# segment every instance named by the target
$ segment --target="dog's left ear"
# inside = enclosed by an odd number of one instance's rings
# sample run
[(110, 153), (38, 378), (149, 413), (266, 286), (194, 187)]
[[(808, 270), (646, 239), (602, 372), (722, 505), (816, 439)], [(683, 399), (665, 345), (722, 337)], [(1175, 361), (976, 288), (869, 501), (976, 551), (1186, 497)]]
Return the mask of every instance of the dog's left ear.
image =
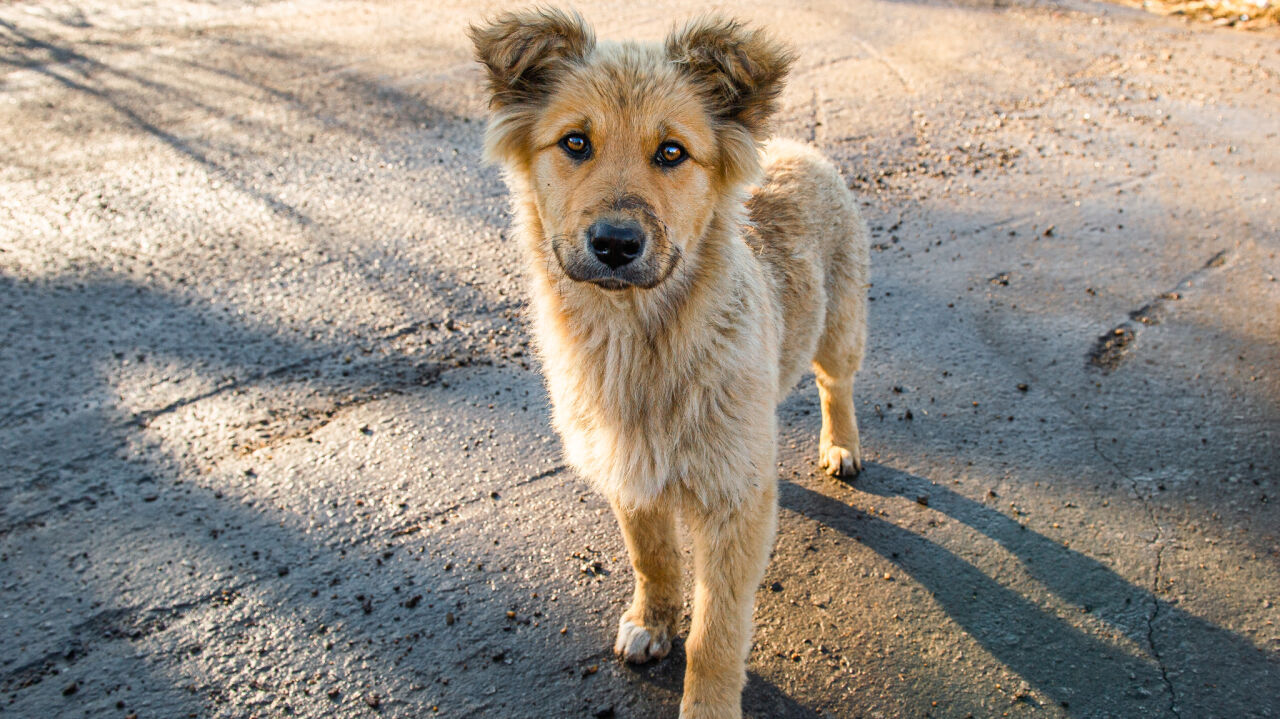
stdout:
[(665, 43), (668, 58), (689, 73), (700, 86), (717, 119), (739, 123), (757, 143), (767, 137), (768, 121), (777, 108), (777, 100), (794, 57), (791, 51), (759, 30), (753, 30), (736, 21), (708, 17), (695, 20), (669, 36)]

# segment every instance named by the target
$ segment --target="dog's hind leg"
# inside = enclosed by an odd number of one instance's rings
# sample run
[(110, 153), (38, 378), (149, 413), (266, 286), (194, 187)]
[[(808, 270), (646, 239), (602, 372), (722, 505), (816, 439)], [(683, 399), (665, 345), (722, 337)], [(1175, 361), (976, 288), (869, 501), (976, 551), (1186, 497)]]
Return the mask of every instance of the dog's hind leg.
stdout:
[(776, 529), (776, 481), (771, 477), (763, 480), (738, 506), (705, 510), (692, 500), (684, 513), (693, 539), (695, 585), (692, 624), (686, 647), (687, 664), (680, 719), (738, 719), (741, 715), (741, 693), (746, 680), (745, 665), (750, 646), (754, 598), (766, 565)]
[(847, 295), (830, 299), (826, 323), (813, 363), (821, 403), (822, 423), (820, 438), (820, 465), (829, 475), (851, 477), (862, 470), (860, 442), (853, 399), (854, 377), (861, 365), (866, 336), (865, 289), (859, 281), (839, 288)]
[(639, 663), (662, 658), (669, 652), (682, 607), (680, 556), (674, 510), (664, 502), (642, 510), (628, 510), (614, 502), (613, 508), (621, 528), (635, 574), (635, 585), (633, 603), (620, 619), (614, 651), (629, 662)]

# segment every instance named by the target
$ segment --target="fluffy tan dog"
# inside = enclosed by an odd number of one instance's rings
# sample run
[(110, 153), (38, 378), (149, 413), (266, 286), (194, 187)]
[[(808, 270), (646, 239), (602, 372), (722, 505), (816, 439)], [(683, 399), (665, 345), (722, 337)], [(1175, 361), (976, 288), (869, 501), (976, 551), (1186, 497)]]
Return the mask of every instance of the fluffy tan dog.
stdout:
[(596, 44), (592, 31), (577, 14), (539, 9), (508, 14), (471, 31), (478, 59), (487, 68), (492, 110), (486, 138), (486, 156), (505, 166), (529, 273), (536, 335), (559, 430), (569, 462), (609, 498), (623, 532), (636, 575), (634, 602), (621, 618), (614, 651), (633, 663), (662, 657), (669, 651), (683, 607), (676, 516), (683, 517), (693, 539), (695, 586), (681, 717), (740, 717), (754, 597), (774, 539), (776, 520), (776, 406), (812, 364), (821, 398), (820, 464), (832, 475), (852, 475), (861, 467), (852, 391), (865, 346), (868, 231), (834, 166), (810, 148), (789, 141), (763, 141), (793, 56), (762, 33), (730, 21), (702, 18), (673, 33), (663, 45)]

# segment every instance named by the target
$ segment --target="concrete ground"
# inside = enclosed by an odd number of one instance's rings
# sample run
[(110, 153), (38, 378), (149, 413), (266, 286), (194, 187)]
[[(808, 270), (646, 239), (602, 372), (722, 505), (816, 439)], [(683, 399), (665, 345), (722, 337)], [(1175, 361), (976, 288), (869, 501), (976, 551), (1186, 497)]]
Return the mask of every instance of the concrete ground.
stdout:
[[(485, 107), (462, 28), (498, 8), (480, 3), (65, 0), (0, 6), (0, 714), (16, 717), (674, 717), (681, 687), (682, 653), (650, 667), (625, 668), (610, 656), (614, 625), (629, 595), (630, 571), (608, 507), (562, 464), (522, 315), (524, 295), (500, 177), (478, 159)], [(787, 8), (750, 0), (731, 9), (789, 40), (801, 51), (777, 129), (823, 148), (863, 199), (875, 241), (870, 353), (856, 393), (869, 469), (850, 485), (816, 475), (817, 394), (805, 384), (781, 406), (781, 522), (775, 555), (757, 599), (757, 634), (744, 706), (749, 717), (1280, 717), (1280, 281), (1280, 35), (1213, 28), (1082, 1), (823, 0)], [(603, 36), (657, 39), (699, 3), (580, 3)]]

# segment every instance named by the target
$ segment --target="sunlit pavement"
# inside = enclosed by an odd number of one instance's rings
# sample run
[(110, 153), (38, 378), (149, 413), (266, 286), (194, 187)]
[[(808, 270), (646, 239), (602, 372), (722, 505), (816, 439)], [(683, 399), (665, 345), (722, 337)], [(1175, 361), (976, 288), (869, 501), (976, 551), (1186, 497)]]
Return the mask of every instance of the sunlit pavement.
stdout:
[[(683, 666), (682, 650), (655, 666), (628, 669), (611, 658), (612, 633), (630, 590), (630, 571), (609, 510), (561, 461), (522, 313), (524, 295), (500, 175), (479, 160), (485, 104), (462, 29), (499, 6), (448, 3), (11, 3), (0, 7), (0, 714), (18, 717), (675, 717)], [(777, 124), (779, 133), (814, 142), (837, 161), (874, 227), (871, 347), (856, 392), (868, 469), (849, 485), (816, 474), (817, 398), (806, 382), (780, 408), (781, 525), (775, 554), (757, 599), (757, 635), (743, 708), (750, 717), (1280, 717), (1280, 218), (1279, 35), (1197, 26), (1100, 3), (820, 2), (790, 9), (747, 1), (733, 11), (795, 44), (800, 54)], [(577, 4), (603, 37), (657, 39), (700, 4)]]

